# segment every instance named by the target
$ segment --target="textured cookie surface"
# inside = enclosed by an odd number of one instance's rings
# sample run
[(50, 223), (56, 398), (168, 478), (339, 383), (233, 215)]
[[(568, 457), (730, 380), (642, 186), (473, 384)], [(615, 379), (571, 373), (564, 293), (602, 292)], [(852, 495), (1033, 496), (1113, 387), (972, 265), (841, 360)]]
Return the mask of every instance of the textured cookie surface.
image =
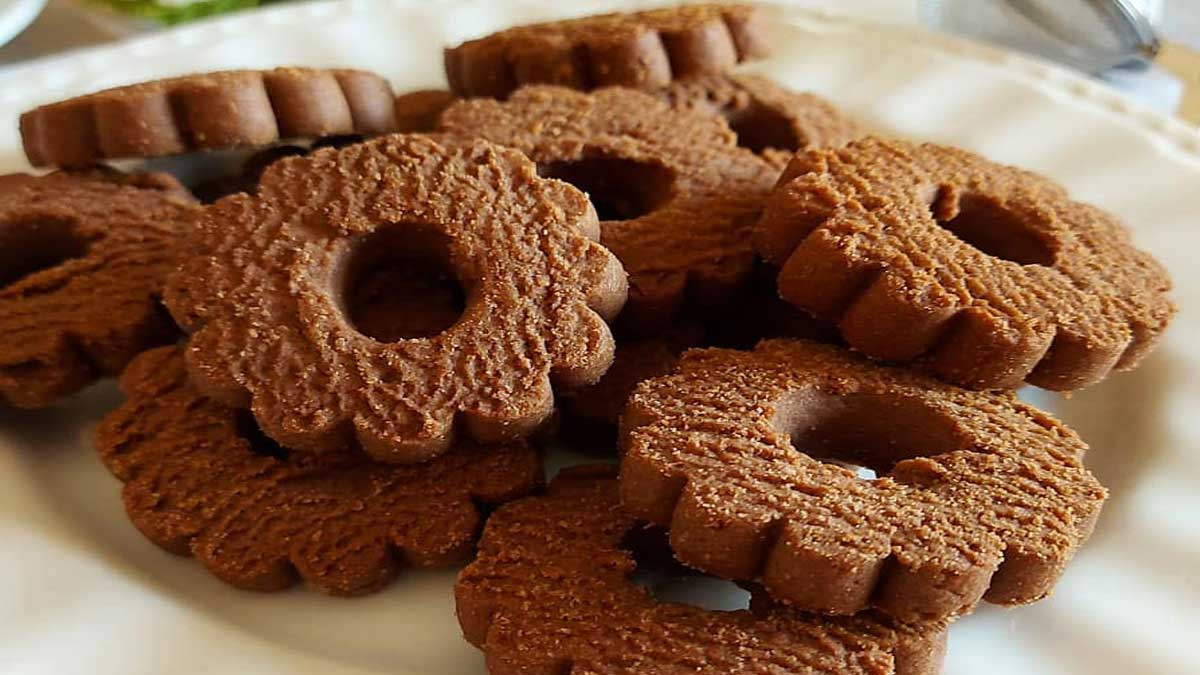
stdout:
[(675, 81), (655, 93), (676, 108), (722, 115), (737, 134), (739, 144), (756, 152), (770, 150), (792, 152), (820, 147), (839, 147), (866, 135), (865, 129), (820, 97), (809, 93), (793, 92), (764, 77), (749, 75), (734, 76), (712, 75)]
[(944, 379), (975, 388), (1016, 388), (1023, 380), (1053, 390), (1074, 390), (1102, 380), (1112, 369), (1130, 369), (1153, 348), (1175, 311), (1166, 294), (1172, 284), (1160, 264), (1132, 245), (1128, 231), (1110, 215), (1090, 205), (1070, 200), (1062, 188), (1035, 174), (995, 164), (959, 149), (867, 138), (838, 150), (819, 149), (797, 155), (785, 172), (756, 229), (756, 248), (770, 261), (782, 267), (778, 285), (783, 298), (819, 317), (835, 320), (849, 345), (871, 357), (900, 362), (918, 361)]
[[(326, 149), (276, 162), (265, 172), (255, 196), (233, 195), (207, 208), (198, 226), (203, 247), (172, 276), (165, 296), (171, 312), (192, 336), (186, 353), (192, 373), (207, 392), (234, 406), (250, 406), (264, 432), (288, 448), (312, 452), (340, 446), (351, 433), (370, 454), (388, 461), (421, 461), (444, 451), (456, 429), (484, 443), (528, 435), (553, 411), (552, 383), (573, 386), (597, 381), (612, 361), (613, 341), (604, 319), (619, 311), (626, 294), (626, 278), (616, 258), (592, 239), (599, 236), (595, 214), (585, 196), (568, 184), (538, 177), (533, 164), (518, 152), (484, 143), (394, 135), (336, 150)], [(436, 334), (397, 340), (365, 334), (348, 301), (383, 268), (401, 259), (455, 279), (466, 300), (460, 317)]]
[(117, 374), (141, 349), (173, 340), (178, 331), (159, 303), (166, 277), (177, 263), (181, 240), (189, 233), (197, 208), (182, 186), (163, 174), (122, 174), (93, 171), (79, 174), (58, 173), (40, 177), (18, 174), (0, 177), (0, 401), (23, 408), (38, 408), (51, 404), (101, 376)]
[(624, 541), (639, 528), (619, 509), (617, 485), (608, 469), (580, 468), (565, 470), (551, 484), (548, 496), (524, 499), (502, 507), (488, 520), (476, 560), (460, 573), (456, 589), (457, 613), (465, 637), (485, 652), (489, 672), (495, 675), (522, 673), (606, 674), (635, 673), (682, 675), (700, 673), (778, 674), (785, 673), (931, 675), (939, 670), (944, 638), (944, 624), (897, 625), (871, 614), (847, 618), (816, 617), (777, 607), (753, 614), (748, 611), (710, 611), (697, 607), (659, 601), (630, 578), (638, 565)]
[(460, 102), (441, 114), (441, 129), (453, 135), (475, 136), (520, 149), (537, 163), (541, 174), (566, 180), (585, 190), (601, 215), (602, 242), (619, 257), (630, 276), (630, 298), (622, 322), (633, 327), (657, 329), (669, 324), (689, 294), (696, 307), (709, 309), (728, 300), (750, 274), (754, 257), (750, 241), (751, 229), (779, 171), (736, 143), (736, 138), (723, 121), (709, 114), (676, 111), (649, 95), (623, 88), (609, 88), (586, 94), (558, 87), (524, 87), (504, 103), (485, 99)]
[[(839, 348), (798, 339), (762, 342), (754, 351), (694, 350), (685, 354), (675, 374), (645, 382), (636, 390), (622, 418), (621, 492), (624, 505), (637, 518), (670, 527), (671, 547), (683, 563), (729, 579), (760, 579), (773, 596), (803, 610), (850, 614), (871, 605), (906, 621), (951, 616), (970, 611), (981, 597), (998, 604), (1028, 603), (1047, 595), (1071, 557), (1092, 530), (1107, 493), (1080, 463), (1085, 446), (1074, 432), (1008, 393), (981, 393), (955, 387), (911, 371), (875, 365)], [(879, 476), (869, 480), (819, 457), (872, 468)]]
[(516, 27), (445, 50), (445, 67), (451, 90), (463, 96), (503, 98), (523, 84), (551, 84), (586, 90), (606, 86), (652, 89), (668, 84), (673, 78), (721, 73), (741, 62), (763, 58), (768, 52), (762, 20), (758, 9), (747, 5), (695, 5), (624, 14), (609, 14), (570, 20)]
[(228, 149), (266, 145), (284, 138), (386, 133), (395, 130), (394, 98), (390, 85), (377, 74), (356, 70), (327, 70), (303, 68), (280, 68), (263, 71), (228, 71), (198, 74), (114, 88), (47, 105), (22, 114), (19, 125), (26, 154), (33, 166), (85, 166), (106, 159), (165, 156), (198, 150)]
[(103, 461), (124, 484), (123, 497), (131, 521), (153, 542), (174, 553), (194, 556), (218, 578), (238, 587), (264, 591), (284, 589), (301, 578), (320, 591), (342, 595), (367, 593), (385, 586), (403, 566), (437, 567), (460, 563), (472, 550), (483, 519), (474, 502), (497, 504), (528, 493), (541, 483), (539, 454), (522, 440), (488, 449), (465, 442), (438, 459), (412, 467), (375, 463), (350, 450), (319, 456), (291, 456), (261, 435), (247, 415), (206, 399), (190, 384), (179, 348), (163, 347), (140, 355), (122, 375), (121, 385), (129, 399), (100, 424), (95, 440)]

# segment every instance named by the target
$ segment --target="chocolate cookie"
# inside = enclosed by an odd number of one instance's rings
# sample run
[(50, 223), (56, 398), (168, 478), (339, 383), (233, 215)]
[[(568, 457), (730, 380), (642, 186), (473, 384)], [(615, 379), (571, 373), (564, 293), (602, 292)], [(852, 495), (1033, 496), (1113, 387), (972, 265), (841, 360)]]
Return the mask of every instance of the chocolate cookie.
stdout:
[(440, 128), (449, 134), (480, 137), (521, 150), (537, 163), (540, 174), (565, 180), (585, 190), (601, 215), (602, 243), (618, 256), (630, 276), (630, 298), (621, 323), (649, 332), (668, 326), (689, 295), (695, 308), (713, 310), (734, 296), (753, 268), (754, 256), (750, 241), (751, 229), (779, 171), (736, 144), (736, 138), (723, 121), (712, 115), (675, 110), (645, 93), (615, 87), (586, 94), (559, 87), (538, 86), (520, 89), (506, 102), (481, 99), (460, 102), (442, 113)]
[(145, 536), (170, 552), (196, 557), (215, 577), (240, 588), (270, 592), (292, 586), (300, 576), (317, 590), (338, 595), (357, 595), (380, 590), (405, 566), (440, 567), (461, 562), (471, 554), (483, 519), (474, 501), (492, 506), (528, 493), (541, 483), (541, 466), (537, 451), (522, 441), (489, 448), (463, 443), (436, 460), (411, 467), (374, 463), (347, 449), (320, 456), (292, 455), (262, 435), (246, 413), (234, 411), (206, 398), (190, 384), (179, 348), (165, 347), (145, 352), (130, 365), (119, 381), (129, 400), (105, 419), (96, 432), (96, 445), (105, 464), (124, 483), (123, 497), (129, 517)]
[[(395, 135), (276, 162), (264, 174), (256, 196), (234, 195), (207, 208), (199, 224), (201, 248), (171, 279), (165, 298), (172, 313), (192, 335), (187, 352), (190, 369), (204, 391), (236, 407), (250, 406), (266, 434), (291, 449), (320, 452), (341, 446), (352, 433), (367, 452), (384, 461), (421, 462), (446, 450), (456, 429), (483, 443), (529, 435), (553, 410), (552, 382), (569, 387), (595, 382), (610, 365), (614, 344), (605, 319), (618, 313), (626, 294), (626, 278), (615, 257), (598, 244), (597, 217), (583, 194), (565, 183), (539, 178), (532, 163), (518, 152), (482, 142)], [(466, 302), (460, 317), (438, 334), (398, 340), (366, 333), (350, 302), (381, 268), (403, 262), (441, 272), (433, 284), (453, 279)]]
[[(836, 347), (798, 340), (763, 341), (754, 351), (694, 350), (685, 354), (675, 374), (642, 383), (622, 416), (621, 494), (624, 507), (635, 517), (670, 527), (671, 546), (682, 563), (730, 579), (760, 579), (773, 596), (800, 609), (843, 615), (874, 606), (904, 621), (944, 618), (971, 611), (980, 598), (1006, 605), (1032, 602), (1047, 595), (1069, 560), (1092, 530), (1107, 493), (1080, 462), (1086, 447), (1073, 431), (1007, 393), (972, 392), (906, 370), (875, 365)], [(871, 480), (821, 458), (868, 467), (879, 475)]]
[(302, 68), (279, 68), (265, 71), (228, 71), (191, 75), (109, 89), (36, 108), (21, 115), (20, 128), (26, 154), (32, 165), (86, 166), (102, 160), (132, 157), (148, 158), (202, 150), (230, 149), (266, 145), (284, 138), (386, 133), (395, 130), (394, 98), (390, 85), (377, 74), (358, 70), (329, 70)]
[(0, 177), (0, 401), (22, 408), (44, 408), (102, 376), (117, 374), (140, 350), (175, 339), (178, 331), (158, 300), (167, 275), (177, 263), (182, 239), (189, 233), (198, 208), (179, 184), (165, 174), (120, 174), (114, 171), (91, 171), (79, 174), (58, 173), (37, 177), (18, 173)]
[(1132, 369), (1152, 348), (1176, 311), (1166, 294), (1172, 284), (1160, 264), (1131, 244), (1129, 233), (1114, 217), (1092, 206), (1071, 200), (1062, 188), (1036, 174), (995, 164), (962, 150), (868, 138), (839, 150), (819, 149), (797, 155), (785, 172), (756, 229), (756, 248), (770, 261), (781, 266), (779, 291), (786, 300), (820, 317), (836, 320), (848, 344), (871, 357), (900, 362), (917, 362), (944, 379), (973, 388), (1013, 388), (1025, 381), (1053, 390), (1075, 390), (1101, 380), (1113, 369)]
[(407, 133), (429, 132), (436, 128), (438, 118), (443, 111), (458, 100), (458, 96), (447, 90), (430, 90), (412, 91), (396, 96), (395, 109), (397, 131)]
[(757, 152), (770, 150), (792, 152), (820, 147), (841, 147), (853, 140), (867, 135), (865, 129), (836, 109), (832, 104), (813, 94), (793, 92), (764, 77), (749, 75), (712, 75), (675, 81), (655, 93), (676, 108), (724, 116), (738, 137), (738, 144)]
[(763, 58), (768, 52), (760, 11), (749, 5), (687, 5), (685, 6), (622, 14), (607, 14), (577, 19), (516, 27), (445, 50), (445, 68), (451, 90), (462, 96), (503, 98), (524, 84), (554, 84), (578, 89), (611, 86), (652, 89), (668, 84), (673, 78), (721, 73), (741, 62)]
[(460, 573), (456, 589), (457, 613), (465, 638), (485, 652), (489, 672), (495, 675), (515, 673), (650, 673), (677, 675), (704, 673), (775, 674), (790, 673), (932, 675), (939, 670), (944, 644), (944, 624), (903, 625), (872, 614), (849, 618), (817, 617), (774, 606), (758, 615), (746, 611), (710, 611), (697, 607), (659, 601), (630, 578), (638, 565), (626, 543), (640, 528), (619, 509), (617, 486), (609, 469), (575, 468), (559, 473), (546, 496), (524, 499), (502, 507), (488, 520), (476, 560)]

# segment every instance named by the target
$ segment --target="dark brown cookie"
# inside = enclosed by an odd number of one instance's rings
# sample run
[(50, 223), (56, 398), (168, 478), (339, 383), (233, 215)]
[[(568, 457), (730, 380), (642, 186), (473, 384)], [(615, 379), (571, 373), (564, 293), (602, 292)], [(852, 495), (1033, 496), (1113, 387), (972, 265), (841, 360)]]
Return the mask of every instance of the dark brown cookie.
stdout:
[(778, 284), (783, 298), (819, 317), (835, 320), (846, 341), (854, 348), (877, 359), (919, 363), (944, 379), (973, 388), (1016, 388), (1023, 380), (1052, 390), (1074, 390), (1100, 381), (1113, 369), (1132, 369), (1154, 346), (1176, 310), (1166, 295), (1172, 284), (1160, 264), (1131, 244), (1129, 232), (1112, 216), (1092, 206), (1071, 200), (1063, 189), (1047, 179), (952, 148), (868, 138), (838, 150), (819, 149), (797, 155), (784, 174), (756, 230), (756, 247), (768, 261), (782, 266)]
[(770, 150), (792, 152), (820, 147), (841, 147), (853, 140), (867, 135), (865, 129), (842, 113), (827, 101), (813, 94), (794, 92), (766, 78), (752, 75), (712, 75), (675, 81), (655, 93), (676, 108), (723, 116), (738, 137), (738, 144), (757, 152)]
[(458, 100), (458, 96), (449, 91), (429, 89), (413, 91), (398, 95), (395, 101), (395, 112), (397, 123), (397, 131), (407, 133), (430, 132), (436, 128), (438, 118), (443, 111)]
[(213, 575), (239, 588), (269, 592), (289, 587), (300, 577), (320, 591), (338, 595), (357, 595), (380, 590), (405, 566), (440, 567), (462, 562), (472, 551), (483, 519), (475, 502), (491, 506), (529, 493), (541, 483), (541, 464), (537, 451), (522, 441), (487, 448), (466, 443), (430, 462), (407, 467), (371, 462), (349, 449), (321, 456), (291, 456), (260, 433), (249, 416), (204, 398), (189, 382), (180, 349), (165, 346), (140, 355), (120, 378), (128, 400), (102, 422), (96, 433), (96, 445), (105, 464), (124, 483), (123, 498), (129, 516), (138, 529), (156, 544), (176, 554), (195, 556)]
[[(913, 372), (876, 365), (839, 348), (800, 340), (763, 341), (754, 351), (694, 350), (685, 354), (675, 374), (640, 384), (622, 418), (621, 496), (632, 516), (670, 527), (671, 545), (680, 562), (730, 579), (761, 579), (773, 596), (803, 610), (849, 614), (873, 606), (906, 621), (948, 617), (970, 611), (981, 598), (1008, 606), (1044, 598), (1094, 525), (1107, 493), (1080, 462), (1086, 447), (1072, 430), (1007, 393), (973, 392)], [(879, 475), (869, 480), (818, 457), (865, 466)]]
[(481, 99), (460, 102), (442, 113), (440, 125), (446, 133), (485, 139), (520, 149), (538, 164), (540, 174), (565, 180), (587, 191), (601, 216), (602, 242), (620, 258), (630, 276), (630, 298), (621, 323), (640, 330), (658, 330), (669, 325), (689, 295), (694, 307), (712, 311), (735, 296), (753, 267), (750, 231), (779, 171), (736, 144), (736, 138), (723, 121), (712, 115), (674, 110), (649, 95), (628, 89), (610, 88), (586, 94), (559, 87), (536, 86), (521, 89), (505, 102)]
[(40, 177), (18, 174), (0, 177), (0, 401), (22, 408), (46, 407), (102, 376), (117, 374), (140, 350), (175, 339), (177, 330), (159, 302), (166, 277), (177, 263), (181, 240), (189, 233), (197, 208), (180, 184), (162, 174), (125, 174), (96, 170), (77, 174), (57, 173)]
[(721, 73), (740, 63), (766, 56), (765, 28), (758, 9), (749, 5), (727, 5), (707, 4), (667, 8), (627, 14), (607, 14), (577, 19), (516, 27), (445, 50), (445, 68), (450, 87), (457, 94), (470, 97), (504, 97), (524, 84), (554, 84), (583, 90), (611, 85), (653, 90), (669, 83), (673, 78)]
[[(352, 433), (368, 452), (384, 461), (421, 462), (446, 450), (456, 429), (484, 443), (529, 435), (553, 410), (552, 382), (561, 387), (595, 382), (610, 366), (614, 344), (605, 319), (619, 311), (626, 294), (626, 278), (616, 258), (593, 240), (599, 236), (595, 214), (584, 195), (565, 183), (539, 178), (532, 163), (518, 152), (482, 142), (393, 135), (336, 150), (328, 149), (274, 163), (264, 174), (256, 196), (234, 195), (207, 208), (199, 224), (201, 248), (171, 279), (166, 296), (168, 307), (191, 336), (186, 358), (203, 390), (236, 407), (251, 407), (265, 433), (289, 448), (314, 452), (341, 446)], [(432, 283), (453, 279), (466, 303), (454, 324), (435, 335), (389, 341), (394, 335), (370, 336), (351, 301), (379, 270), (401, 260), (443, 271)]]
[(86, 166), (102, 160), (133, 157), (148, 158), (201, 150), (228, 149), (268, 145), (282, 138), (321, 137), (348, 134), (375, 134), (395, 131), (394, 97), (390, 85), (377, 74), (358, 70), (328, 70), (304, 68), (279, 68), (265, 71), (227, 71), (192, 75), (114, 88), (47, 105), (21, 114), (20, 127), (26, 155), (34, 166)]
[(697, 607), (660, 601), (630, 578), (639, 564), (626, 546), (639, 527), (619, 509), (617, 486), (610, 469), (576, 468), (559, 473), (546, 496), (524, 499), (502, 507), (488, 520), (476, 560), (460, 573), (456, 589), (457, 614), (466, 639), (484, 651), (490, 674), (532, 673), (693, 675), (699, 673), (777, 674), (787, 673), (932, 675), (938, 671), (944, 648), (945, 624), (901, 625), (871, 614), (848, 618), (815, 617), (775, 606), (756, 614), (749, 611), (710, 611)]

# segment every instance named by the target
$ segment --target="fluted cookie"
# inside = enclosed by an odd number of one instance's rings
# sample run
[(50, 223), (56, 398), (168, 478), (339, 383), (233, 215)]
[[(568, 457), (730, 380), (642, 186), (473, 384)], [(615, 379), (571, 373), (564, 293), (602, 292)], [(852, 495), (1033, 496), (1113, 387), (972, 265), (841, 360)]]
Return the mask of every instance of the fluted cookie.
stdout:
[(484, 651), (490, 673), (497, 675), (515, 673), (653, 673), (676, 675), (703, 673), (775, 674), (787, 673), (932, 675), (939, 670), (943, 651), (945, 624), (903, 625), (872, 614), (843, 618), (813, 616), (775, 606), (757, 614), (746, 611), (717, 611), (660, 601), (630, 578), (638, 564), (625, 542), (640, 527), (620, 510), (617, 486), (609, 468), (571, 468), (557, 475), (546, 496), (523, 499), (500, 508), (487, 522), (476, 560), (460, 573), (455, 591), (458, 618), (466, 639)]
[(721, 73), (741, 62), (763, 58), (768, 52), (760, 10), (750, 5), (699, 4), (623, 14), (619, 13), (516, 27), (445, 50), (445, 68), (451, 90), (462, 96), (503, 98), (525, 84), (551, 84), (586, 90), (606, 86), (652, 89), (668, 84), (673, 78)]
[(677, 80), (655, 93), (678, 109), (691, 110), (723, 116), (737, 135), (739, 144), (756, 152), (773, 151), (792, 152), (820, 147), (840, 147), (867, 134), (865, 129), (820, 97), (809, 93), (794, 92), (764, 77), (749, 75), (712, 75)]
[(944, 379), (973, 388), (1014, 388), (1024, 381), (1053, 390), (1075, 390), (1102, 380), (1112, 369), (1130, 370), (1152, 349), (1176, 310), (1166, 295), (1172, 284), (1160, 264), (1132, 245), (1128, 231), (1112, 216), (1095, 207), (1071, 200), (1062, 188), (1037, 174), (995, 164), (961, 149), (868, 138), (838, 150), (820, 149), (798, 154), (786, 170), (755, 231), (757, 250), (780, 267), (779, 290), (784, 299), (818, 316), (837, 321), (841, 334), (852, 347), (872, 357), (896, 362), (917, 362)]
[[(494, 442), (529, 435), (554, 410), (551, 383), (572, 387), (597, 381), (611, 363), (614, 344), (605, 319), (617, 314), (626, 296), (626, 277), (615, 257), (599, 244), (596, 216), (585, 195), (568, 184), (538, 177), (533, 163), (517, 152), (482, 142), (393, 135), (339, 149), (326, 149), (276, 162), (265, 172), (255, 196), (237, 194), (208, 207), (199, 223), (200, 248), (171, 279), (166, 296), (169, 309), (191, 336), (187, 352), (190, 369), (204, 391), (236, 407), (250, 407), (265, 433), (290, 449), (317, 452), (342, 446), (352, 434), (370, 454), (385, 461), (418, 462), (444, 452), (457, 430), (481, 442)], [(350, 302), (381, 268), (403, 262), (443, 272), (459, 286), (466, 304), (457, 320), (435, 334), (411, 338), (369, 335)]]
[(667, 327), (688, 298), (696, 308), (710, 310), (734, 297), (754, 267), (750, 232), (779, 171), (749, 151), (736, 146), (736, 138), (722, 119), (706, 114), (674, 110), (646, 93), (614, 87), (586, 94), (559, 87), (537, 86), (520, 89), (506, 102), (481, 99), (459, 102), (441, 114), (440, 129), (452, 135), (482, 138), (519, 149), (536, 162), (542, 175), (563, 179), (584, 189), (601, 215), (602, 243), (618, 256), (630, 276), (630, 297), (621, 322), (638, 330), (653, 331)]
[[(621, 494), (624, 507), (635, 517), (670, 527), (671, 547), (682, 563), (713, 574), (737, 580), (760, 579), (774, 597), (801, 609), (846, 615), (873, 606), (905, 621), (950, 617), (970, 611), (981, 598), (1004, 605), (1030, 603), (1047, 595), (1070, 559), (1091, 533), (1107, 493), (1080, 462), (1086, 446), (1072, 430), (1007, 393), (976, 392), (949, 385), (913, 371), (876, 365), (839, 348), (798, 339), (763, 341), (754, 351), (695, 350), (685, 353), (675, 374), (645, 382), (636, 390), (622, 418)], [(869, 480), (832, 461), (868, 467), (879, 475)]]
[(95, 442), (105, 464), (124, 484), (122, 496), (130, 519), (147, 538), (170, 552), (193, 556), (217, 577), (239, 588), (262, 591), (282, 590), (302, 578), (313, 588), (336, 595), (359, 595), (381, 589), (405, 566), (442, 567), (460, 563), (471, 554), (483, 519), (475, 503), (495, 505), (528, 493), (540, 484), (542, 471), (538, 452), (522, 440), (486, 448), (465, 441), (435, 460), (410, 467), (371, 462), (348, 447), (320, 456), (291, 454), (261, 434), (249, 416), (208, 399), (189, 383), (180, 349), (166, 346), (140, 355), (119, 380), (128, 400), (99, 425)]
[(20, 128), (26, 154), (32, 165), (85, 166), (107, 159), (159, 157), (199, 150), (230, 149), (268, 145), (284, 138), (316, 138), (349, 134), (376, 134), (394, 131), (396, 123), (393, 92), (389, 84), (378, 75), (362, 70), (293, 68), (258, 71), (227, 71), (190, 75), (114, 88), (42, 106), (21, 115)]
[(175, 339), (178, 331), (159, 303), (168, 273), (175, 267), (197, 211), (194, 201), (178, 183), (166, 175), (93, 171), (77, 174), (58, 173), (37, 177), (18, 173), (0, 177), (0, 401), (22, 408), (42, 408), (104, 376), (117, 374), (140, 350)]

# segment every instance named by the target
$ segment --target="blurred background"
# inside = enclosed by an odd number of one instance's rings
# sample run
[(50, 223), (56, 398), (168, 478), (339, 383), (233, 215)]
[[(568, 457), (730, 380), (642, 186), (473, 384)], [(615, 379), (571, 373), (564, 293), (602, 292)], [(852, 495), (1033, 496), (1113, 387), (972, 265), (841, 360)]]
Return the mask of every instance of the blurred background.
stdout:
[[(970, 37), (1033, 53), (1091, 74), (1141, 102), (1200, 124), (1200, 0), (773, 0), (890, 23), (912, 25)], [(131, 36), (277, 3), (281, 0), (0, 0), (0, 67), (122, 39)]]

